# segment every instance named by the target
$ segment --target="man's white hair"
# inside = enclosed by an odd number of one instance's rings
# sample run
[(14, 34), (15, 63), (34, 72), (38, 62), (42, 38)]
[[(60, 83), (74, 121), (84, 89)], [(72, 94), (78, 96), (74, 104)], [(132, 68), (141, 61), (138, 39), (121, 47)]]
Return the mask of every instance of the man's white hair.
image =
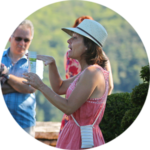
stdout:
[(31, 29), (32, 34), (32, 38), (33, 38), (34, 32), (34, 28), (32, 22), (29, 20), (23, 19), (25, 20), (21, 20), (19, 24), (16, 26), (12, 32), (12, 36), (13, 34), (16, 30), (17, 28), (22, 26), (23, 27), (27, 27)]

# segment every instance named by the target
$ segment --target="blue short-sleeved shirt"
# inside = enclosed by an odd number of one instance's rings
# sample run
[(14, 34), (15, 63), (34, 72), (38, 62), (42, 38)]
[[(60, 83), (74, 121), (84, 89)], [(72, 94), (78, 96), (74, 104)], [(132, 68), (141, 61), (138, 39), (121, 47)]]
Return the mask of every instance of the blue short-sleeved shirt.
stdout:
[[(30, 127), (35, 125), (35, 112), (36, 102), (35, 95), (34, 93), (30, 94), (24, 94), (17, 92), (13, 92), (15, 93), (4, 94), (4, 99), (9, 110), (12, 115), (19, 125), (23, 128), (25, 128)], [(9, 73), (14, 75), (18, 77), (23, 77), (23, 73), (28, 72), (28, 61), (26, 57), (27, 56), (23, 56), (14, 66), (12, 65), (10, 57), (8, 55), (10, 48), (9, 48), (5, 51), (4, 52), (2, 58), (2, 63), (6, 65), (8, 67), (9, 71)], [(38, 68), (36, 73), (40, 76), (41, 80), (43, 77), (43, 63), (42, 61), (38, 61)]]

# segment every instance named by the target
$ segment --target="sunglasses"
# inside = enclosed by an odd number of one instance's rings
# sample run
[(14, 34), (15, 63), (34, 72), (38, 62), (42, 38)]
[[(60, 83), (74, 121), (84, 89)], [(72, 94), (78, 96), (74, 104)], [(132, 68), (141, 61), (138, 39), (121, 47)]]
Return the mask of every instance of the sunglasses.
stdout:
[(17, 37), (15, 37), (13, 36), (15, 40), (15, 41), (19, 42), (23, 40), (24, 40), (25, 43), (27, 43), (31, 40), (27, 38)]

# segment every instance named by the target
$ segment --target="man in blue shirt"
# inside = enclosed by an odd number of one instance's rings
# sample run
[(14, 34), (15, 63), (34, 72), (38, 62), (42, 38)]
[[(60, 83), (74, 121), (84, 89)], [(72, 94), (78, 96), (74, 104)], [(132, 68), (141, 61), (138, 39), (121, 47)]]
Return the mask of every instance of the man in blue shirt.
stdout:
[[(35, 118), (35, 109), (36, 105), (35, 94), (34, 94), (36, 90), (31, 86), (25, 85), (22, 81), (26, 80), (23, 77), (23, 73), (28, 72), (28, 61), (26, 55), (25, 55), (28, 51), (28, 49), (31, 43), (34, 33), (34, 29), (32, 24), (30, 20), (25, 20), (18, 26), (11, 36), (9, 40), (10, 44), (10, 48), (4, 51), (3, 56), (2, 54), (2, 59), (1, 63), (3, 63), (9, 70), (9, 74), (7, 77), (7, 82), (5, 82), (2, 86), (2, 90), (5, 102), (10, 112), (19, 125), (27, 132), (31, 135), (34, 136), (34, 132)], [(43, 77), (43, 65), (42, 61), (37, 61), (37, 72), (36, 72), (42, 79)]]

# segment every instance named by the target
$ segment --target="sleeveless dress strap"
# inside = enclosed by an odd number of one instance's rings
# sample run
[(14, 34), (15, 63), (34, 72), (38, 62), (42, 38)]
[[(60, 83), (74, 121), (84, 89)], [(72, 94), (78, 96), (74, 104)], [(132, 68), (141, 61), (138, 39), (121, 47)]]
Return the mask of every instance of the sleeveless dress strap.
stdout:
[(93, 65), (97, 67), (97, 68), (101, 68), (100, 69), (103, 73), (105, 80), (108, 81), (109, 79), (109, 71), (105, 70), (105, 69), (98, 65)]
[[(94, 126), (96, 122), (102, 111), (105, 105), (105, 103), (104, 103), (102, 108), (95, 120), (93, 124), (92, 123), (92, 128)], [(75, 122), (77, 126), (81, 127), (73, 116), (71, 113), (71, 116)]]
[(83, 71), (79, 73), (79, 75), (75, 78), (74, 82), (76, 85), (76, 83), (80, 76), (84, 73), (85, 69)]
[(92, 125), (93, 126), (94, 126), (101, 113), (105, 105), (105, 103), (104, 103), (102, 108), (100, 112)]

